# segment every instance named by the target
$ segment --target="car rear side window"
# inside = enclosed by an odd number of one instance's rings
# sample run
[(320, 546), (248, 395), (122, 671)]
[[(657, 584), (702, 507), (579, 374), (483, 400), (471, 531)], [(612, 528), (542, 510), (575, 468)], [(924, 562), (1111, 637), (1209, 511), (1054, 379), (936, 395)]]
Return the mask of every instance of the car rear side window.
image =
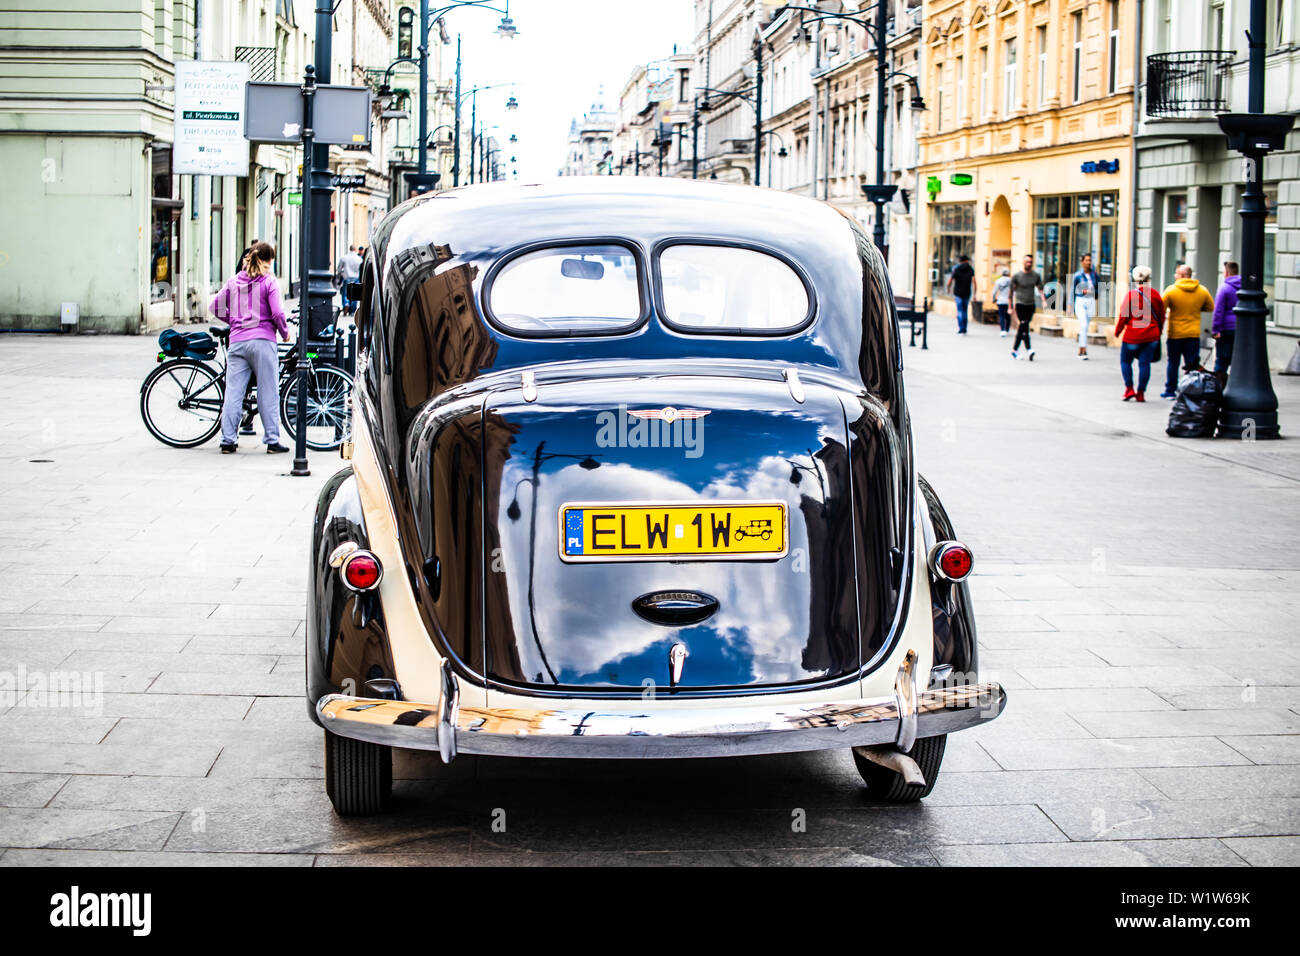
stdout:
[(507, 261), (492, 278), (487, 293), (487, 307), (493, 321), (510, 332), (532, 336), (611, 333), (629, 329), (642, 317), (641, 279), (636, 255), (628, 247), (594, 244), (553, 247), (528, 252)]
[(753, 248), (724, 245), (680, 243), (663, 248), (658, 259), (665, 321), (685, 331), (767, 335), (792, 331), (804, 325), (811, 316), (811, 301), (806, 283), (790, 264), (780, 258)]

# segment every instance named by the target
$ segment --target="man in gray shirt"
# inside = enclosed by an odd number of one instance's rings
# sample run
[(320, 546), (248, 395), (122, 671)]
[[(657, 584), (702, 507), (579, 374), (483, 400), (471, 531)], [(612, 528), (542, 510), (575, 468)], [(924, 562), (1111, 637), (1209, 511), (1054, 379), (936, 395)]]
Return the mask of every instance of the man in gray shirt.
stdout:
[(1022, 270), (1011, 277), (1010, 293), (1018, 321), (1018, 326), (1011, 356), (1017, 358), (1022, 339), (1027, 351), (1027, 358), (1032, 362), (1035, 354), (1030, 343), (1030, 325), (1036, 306), (1040, 300), (1046, 308), (1046, 301), (1043, 292), (1043, 281), (1041, 275), (1034, 270), (1034, 258), (1028, 254), (1023, 258)]
[(358, 254), (356, 245), (351, 245), (347, 253), (340, 258), (336, 272), (343, 291), (343, 314), (350, 314), (356, 311), (357, 301), (350, 299), (347, 293), (347, 283), (359, 281), (361, 273), (362, 257)]

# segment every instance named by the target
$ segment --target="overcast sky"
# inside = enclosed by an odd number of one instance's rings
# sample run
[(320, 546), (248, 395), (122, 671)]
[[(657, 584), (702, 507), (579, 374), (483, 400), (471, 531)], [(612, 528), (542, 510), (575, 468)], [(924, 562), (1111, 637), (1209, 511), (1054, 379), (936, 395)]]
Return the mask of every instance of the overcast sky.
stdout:
[[(449, 13), (445, 21), (453, 42), (447, 49), (450, 68), (454, 69), (456, 33), (462, 36), (462, 89), (513, 81), (520, 108), (514, 112), (503, 109), (510, 89), (490, 90), (476, 94), (479, 120), (502, 128), (488, 133), (501, 139), (506, 159), (517, 155), (520, 180), (554, 177), (564, 160), (570, 121), (588, 111), (604, 83), (606, 108), (616, 109), (619, 92), (635, 65), (670, 56), (675, 43), (683, 50), (690, 48), (694, 29), (693, 0), (509, 0), (509, 13), (519, 32), (515, 40), (501, 40), (494, 31), (501, 17), (487, 10), (466, 9)], [(504, 142), (512, 132), (520, 138), (515, 148)]]

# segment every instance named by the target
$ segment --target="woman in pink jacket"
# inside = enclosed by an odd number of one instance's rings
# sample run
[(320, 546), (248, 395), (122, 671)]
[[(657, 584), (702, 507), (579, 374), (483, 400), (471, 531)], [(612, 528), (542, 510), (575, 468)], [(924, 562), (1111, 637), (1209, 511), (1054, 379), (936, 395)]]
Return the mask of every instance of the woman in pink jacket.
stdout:
[(264, 242), (255, 242), (245, 257), (241, 271), (224, 285), (210, 304), (212, 315), (229, 322), (230, 330), (225, 396), (221, 417), (221, 453), (234, 453), (245, 394), (251, 377), (255, 376), (259, 392), (257, 402), (262, 424), (267, 453), (286, 453), (289, 449), (280, 442), (279, 402), (278, 389), (279, 358), (275, 340), (277, 333), (285, 342), (289, 340), (288, 329), (278, 284), (270, 269), (275, 257), (274, 247)]

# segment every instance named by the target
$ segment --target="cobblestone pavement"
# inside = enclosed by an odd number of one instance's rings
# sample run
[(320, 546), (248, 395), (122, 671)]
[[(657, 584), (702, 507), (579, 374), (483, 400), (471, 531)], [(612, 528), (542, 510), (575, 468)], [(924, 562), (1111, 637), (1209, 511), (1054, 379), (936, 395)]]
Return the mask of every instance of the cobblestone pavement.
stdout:
[[(1116, 352), (1095, 348), (1092, 362), (1076, 362), (1072, 343), (1039, 338), (1036, 362), (1012, 362), (1007, 342), (985, 326), (960, 339), (936, 321), (929, 350), (907, 349), (908, 385), (920, 462), (978, 557), (974, 585), (986, 677), (1002, 681), (1011, 695), (1006, 714), (988, 726), (952, 737), (936, 791), (922, 805), (889, 808), (864, 801), (849, 754), (650, 763), (530, 762), (461, 758), (444, 772), (427, 755), (399, 755), (395, 813), (380, 820), (338, 820), (323, 793), (321, 733), (305, 718), (302, 653), (304, 557), (315, 490), (339, 462), (317, 455), (311, 479), (286, 478), (288, 462), (244, 441), (238, 456), (165, 448), (147, 435), (138, 416), (138, 384), (152, 366), (152, 339), (0, 337), (0, 489), (0, 670), (22, 676), (74, 671), (101, 677), (103, 694), (92, 713), (42, 706), (32, 695), (0, 706), (0, 864), (642, 863), (1029, 864), (1295, 864), (1300, 861), (1300, 656), (1294, 639), (1300, 603), (1300, 442), (1171, 441), (1162, 434), (1168, 403), (1121, 404)], [(1277, 378), (1284, 432), (1300, 435), (1300, 379)], [(492, 829), (496, 809), (505, 810), (506, 832)], [(791, 828), (796, 810), (806, 813), (806, 831)]]

